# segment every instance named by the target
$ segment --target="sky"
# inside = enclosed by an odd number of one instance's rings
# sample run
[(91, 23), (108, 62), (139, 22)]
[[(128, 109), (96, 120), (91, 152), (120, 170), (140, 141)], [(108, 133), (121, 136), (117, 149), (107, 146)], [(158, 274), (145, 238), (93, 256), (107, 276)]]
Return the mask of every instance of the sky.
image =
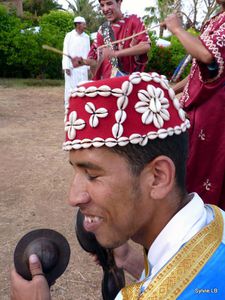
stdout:
[[(138, 16), (142, 16), (146, 14), (145, 13), (144, 11), (146, 6), (154, 5), (155, 1), (156, 0), (123, 0), (121, 8), (122, 8), (122, 12), (126, 12), (131, 14), (134, 13), (138, 15)], [(58, 2), (66, 7), (67, 7), (66, 2), (65, 0), (58, 0)]]
[(155, 2), (154, 0), (147, 1), (145, 0), (124, 0), (122, 1), (122, 5), (121, 7), (123, 12), (134, 13), (138, 15), (138, 16), (142, 16), (146, 14), (144, 11), (146, 7), (153, 6)]

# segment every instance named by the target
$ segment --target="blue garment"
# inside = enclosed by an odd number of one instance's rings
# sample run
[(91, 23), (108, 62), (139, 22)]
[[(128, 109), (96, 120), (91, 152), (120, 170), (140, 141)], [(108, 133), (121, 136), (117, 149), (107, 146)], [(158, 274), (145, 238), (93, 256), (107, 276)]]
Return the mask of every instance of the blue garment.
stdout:
[(207, 263), (198, 274), (185, 290), (176, 300), (198, 300), (205, 299), (203, 300), (218, 299), (225, 299), (225, 244), (222, 243)]

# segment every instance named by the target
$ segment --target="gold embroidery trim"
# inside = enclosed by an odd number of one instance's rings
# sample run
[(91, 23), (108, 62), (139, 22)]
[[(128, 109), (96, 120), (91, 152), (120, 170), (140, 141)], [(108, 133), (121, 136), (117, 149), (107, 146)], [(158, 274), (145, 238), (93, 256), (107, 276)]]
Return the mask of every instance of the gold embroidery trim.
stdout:
[(222, 241), (223, 229), (223, 218), (219, 208), (215, 206), (211, 205), (214, 211), (215, 219), (198, 233), (187, 243), (184, 246), (155, 277), (140, 297), (139, 295), (140, 289), (144, 281), (129, 286), (122, 289), (122, 294), (124, 300), (167, 300), (175, 300), (184, 290), (199, 272), (214, 253)]
[(149, 270), (150, 272), (149, 268), (149, 264), (146, 251), (143, 247), (144, 259), (144, 265), (145, 273), (145, 277), (149, 276)]

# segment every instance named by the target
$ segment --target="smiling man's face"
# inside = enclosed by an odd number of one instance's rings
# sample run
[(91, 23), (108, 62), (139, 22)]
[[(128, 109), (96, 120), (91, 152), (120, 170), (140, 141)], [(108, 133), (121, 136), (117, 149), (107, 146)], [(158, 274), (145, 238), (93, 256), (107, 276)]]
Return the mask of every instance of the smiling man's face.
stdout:
[(80, 207), (81, 211), (85, 216), (84, 225), (85, 229), (94, 233), (97, 239), (102, 246), (110, 248), (116, 247), (122, 244), (130, 238), (135, 239), (136, 234), (142, 231), (146, 224), (149, 223), (149, 214), (146, 209), (144, 203), (146, 202), (147, 196), (142, 187), (141, 176), (134, 176), (131, 171), (128, 163), (124, 158), (104, 147), (99, 148), (94, 148), (70, 151), (70, 160), (75, 172), (74, 179), (71, 187), (69, 199), (70, 205)]
[(113, 22), (112, 23), (117, 21), (118, 20), (122, 17), (121, 6), (121, 0), (118, 1), (114, 0), (101, 0), (100, 2), (100, 6), (103, 13), (107, 21)]

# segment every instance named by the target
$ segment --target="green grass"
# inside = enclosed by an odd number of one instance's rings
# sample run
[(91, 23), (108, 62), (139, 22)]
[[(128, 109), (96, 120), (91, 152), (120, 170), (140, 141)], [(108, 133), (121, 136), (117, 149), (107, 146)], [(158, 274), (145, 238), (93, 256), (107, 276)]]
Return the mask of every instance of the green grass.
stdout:
[(40, 87), (57, 86), (63, 86), (64, 84), (64, 80), (48, 79), (27, 79), (9, 78), (0, 78), (0, 86), (7, 87), (31, 87), (31, 86), (36, 87)]

